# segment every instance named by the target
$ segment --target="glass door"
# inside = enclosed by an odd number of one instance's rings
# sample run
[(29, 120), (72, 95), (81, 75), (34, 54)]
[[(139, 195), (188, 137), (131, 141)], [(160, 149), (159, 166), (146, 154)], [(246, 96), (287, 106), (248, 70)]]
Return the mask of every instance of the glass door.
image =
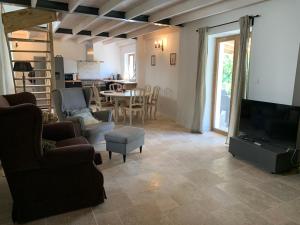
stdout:
[(231, 100), (234, 76), (236, 68), (238, 51), (239, 45), (239, 35), (235, 36), (220, 38), (219, 37), (216, 41), (215, 66), (215, 73), (213, 93), (214, 98), (212, 123), (213, 130), (219, 133), (226, 134), (228, 133), (230, 112)]

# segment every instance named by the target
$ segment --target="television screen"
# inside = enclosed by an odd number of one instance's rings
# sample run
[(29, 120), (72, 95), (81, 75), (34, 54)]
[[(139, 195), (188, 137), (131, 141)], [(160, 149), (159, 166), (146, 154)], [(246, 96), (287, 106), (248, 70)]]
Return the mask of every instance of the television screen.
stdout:
[(242, 100), (240, 120), (239, 129), (239, 136), (246, 138), (252, 139), (254, 141), (262, 143), (264, 142), (270, 144), (277, 145), (281, 147), (288, 147), (295, 148), (297, 141), (298, 126), (300, 113), (300, 107), (291, 106), (279, 104), (271, 103), (249, 100)]

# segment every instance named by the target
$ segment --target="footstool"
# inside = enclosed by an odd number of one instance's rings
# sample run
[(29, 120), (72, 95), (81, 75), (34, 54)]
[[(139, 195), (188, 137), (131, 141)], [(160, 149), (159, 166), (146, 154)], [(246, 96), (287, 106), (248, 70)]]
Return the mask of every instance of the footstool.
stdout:
[(145, 134), (144, 129), (135, 127), (125, 126), (126, 127), (119, 128), (105, 134), (106, 146), (106, 150), (109, 151), (109, 156), (110, 160), (113, 152), (122, 154), (124, 163), (126, 162), (126, 154), (138, 148), (140, 148), (140, 154), (142, 151), (142, 147), (144, 144), (144, 136)]

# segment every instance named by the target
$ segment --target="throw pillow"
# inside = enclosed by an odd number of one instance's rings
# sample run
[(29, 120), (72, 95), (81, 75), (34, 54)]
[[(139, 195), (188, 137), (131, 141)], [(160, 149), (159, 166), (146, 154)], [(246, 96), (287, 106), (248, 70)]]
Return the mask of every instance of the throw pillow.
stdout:
[(44, 152), (50, 151), (56, 148), (56, 142), (51, 140), (46, 139), (42, 139), (42, 148)]
[(93, 124), (98, 124), (102, 121), (100, 121), (94, 118), (89, 109), (87, 108), (79, 110), (75, 110), (71, 112), (71, 116), (81, 117), (83, 120), (84, 126), (95, 125)]

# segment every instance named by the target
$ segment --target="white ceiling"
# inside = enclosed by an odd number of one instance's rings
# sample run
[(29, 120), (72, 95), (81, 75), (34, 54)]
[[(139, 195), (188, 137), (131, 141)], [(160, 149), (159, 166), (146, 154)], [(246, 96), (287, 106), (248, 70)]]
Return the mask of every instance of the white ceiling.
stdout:
[[(157, 26), (156, 22), (165, 19), (169, 19), (169, 27), (175, 26), (214, 15), (255, 4), (262, 2), (267, 0), (54, 0), (52, 1), (68, 3), (69, 8), (69, 12), (63, 12), (61, 16), (61, 23), (55, 28), (65, 28), (72, 29), (74, 35), (66, 34), (55, 34), (56, 38), (68, 39), (71, 38), (79, 42), (83, 42), (89, 40), (101, 40), (110, 39), (121, 34), (127, 34), (127, 38), (131, 38), (146, 34), (155, 30), (162, 29), (166, 26)], [(85, 14), (74, 12), (74, 11), (79, 5), (99, 8), (99, 16)], [(125, 12), (125, 19), (114, 18), (104, 16), (111, 11), (120, 11)], [(141, 15), (149, 15), (148, 22), (131, 21), (131, 19)], [(92, 35), (91, 36), (81, 37), (85, 35), (77, 35), (75, 34), (82, 30), (86, 30), (91, 31)], [(105, 32), (109, 32), (109, 37), (103, 38), (104, 37), (98, 38), (96, 35)]]

